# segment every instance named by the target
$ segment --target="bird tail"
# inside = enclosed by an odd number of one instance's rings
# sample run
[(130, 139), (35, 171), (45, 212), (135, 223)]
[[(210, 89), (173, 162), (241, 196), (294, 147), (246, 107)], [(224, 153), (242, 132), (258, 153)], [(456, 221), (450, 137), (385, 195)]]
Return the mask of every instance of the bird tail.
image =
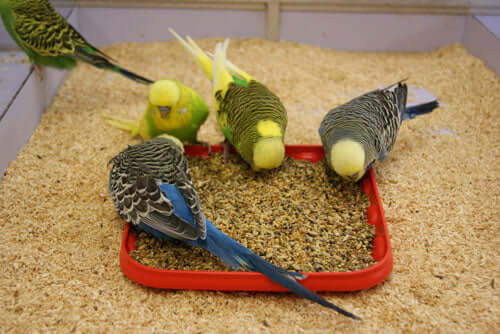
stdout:
[(217, 43), (214, 54), (213, 75), (212, 85), (214, 93), (221, 91), (223, 97), (228, 88), (229, 84), (233, 82), (233, 78), (226, 68), (226, 53), (229, 42), (229, 39), (226, 39), (223, 44), (221, 43)]
[(433, 100), (433, 101), (409, 107), (407, 107), (405, 112), (403, 116), (403, 120), (405, 120), (412, 119), (416, 117), (424, 114), (431, 113), (435, 109), (439, 107), (439, 103), (437, 100)]
[(406, 108), (408, 89), (407, 85), (401, 81), (397, 83), (397, 87), (394, 89), (394, 93), (396, 100), (396, 101), (398, 108), (397, 110), (400, 112), (400, 122), (402, 122)]
[(211, 82), (212, 80), (212, 74), (213, 63), (209, 56), (198, 46), (190, 36), (186, 36), (186, 41), (171, 28), (167, 28), (176, 38), (181, 44), (194, 58), (198, 63), (204, 73)]
[[(242, 86), (248, 86), (248, 83), (252, 80), (253, 80), (252, 76), (238, 67), (226, 58), (225, 61), (225, 67), (227, 71), (231, 74), (235, 83)], [(214, 58), (214, 54), (210, 52), (206, 52), (213, 60)]]
[(188, 243), (205, 248), (224, 261), (224, 263), (234, 269), (243, 268), (253, 271), (260, 272), (276, 283), (288, 289), (292, 292), (302, 297), (334, 310), (341, 314), (354, 319), (360, 319), (355, 315), (331, 303), (308, 289), (296, 281), (305, 278), (304, 274), (289, 272), (266, 261), (262, 258), (253, 253), (245, 247), (218, 230), (206, 219), (207, 227), (207, 237), (204, 241), (199, 239)]
[(151, 80), (143, 77), (130, 71), (123, 68), (115, 64), (111, 60), (111, 58), (96, 48), (92, 47), (84, 47), (82, 48), (77, 48), (75, 53), (75, 57), (80, 60), (90, 64), (98, 68), (106, 70), (110, 70), (120, 74), (138, 83), (143, 84), (151, 84), (154, 82)]

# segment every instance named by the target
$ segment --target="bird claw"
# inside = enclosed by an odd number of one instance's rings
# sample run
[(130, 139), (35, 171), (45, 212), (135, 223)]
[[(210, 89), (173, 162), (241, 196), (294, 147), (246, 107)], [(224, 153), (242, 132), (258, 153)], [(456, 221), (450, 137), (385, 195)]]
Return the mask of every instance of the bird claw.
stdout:
[(43, 65), (37, 64), (32, 64), (32, 67), (40, 81), (42, 81), (44, 80)]
[(202, 145), (203, 147), (207, 149), (207, 155), (211, 157), (212, 151), (210, 143), (206, 142), (197, 141), (196, 144)]
[(229, 158), (230, 153), (231, 149), (231, 145), (227, 139), (225, 139), (222, 144), (223, 148), (223, 156), (224, 160), (228, 160)]

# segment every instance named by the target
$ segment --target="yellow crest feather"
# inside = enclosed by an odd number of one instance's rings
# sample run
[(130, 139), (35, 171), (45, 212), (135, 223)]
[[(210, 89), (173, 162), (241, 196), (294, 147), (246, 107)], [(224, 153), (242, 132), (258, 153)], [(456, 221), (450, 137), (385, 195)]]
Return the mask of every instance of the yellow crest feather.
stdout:
[(165, 79), (167, 80), (160, 80), (151, 85), (149, 93), (149, 101), (152, 105), (157, 106), (175, 106), (178, 102), (180, 98), (181, 93), (180, 88), (176, 82), (171, 80)]

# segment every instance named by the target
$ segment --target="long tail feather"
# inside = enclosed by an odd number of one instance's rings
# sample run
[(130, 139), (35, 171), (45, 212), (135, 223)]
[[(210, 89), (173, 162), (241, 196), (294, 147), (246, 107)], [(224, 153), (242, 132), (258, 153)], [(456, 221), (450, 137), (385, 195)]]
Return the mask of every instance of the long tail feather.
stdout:
[(417, 105), (409, 107), (406, 108), (406, 112), (403, 116), (403, 120), (413, 119), (414, 118), (418, 116), (432, 112), (435, 109), (439, 107), (439, 102), (436, 100), (430, 102)]
[(226, 69), (226, 53), (229, 42), (229, 39), (226, 39), (223, 44), (217, 43), (214, 54), (213, 77), (212, 87), (214, 93), (221, 91), (223, 96), (227, 90), (229, 83), (233, 82), (233, 79), (229, 72)]
[(229, 266), (236, 269), (243, 268), (262, 273), (270, 279), (294, 293), (302, 297), (334, 310), (348, 317), (359, 320), (360, 318), (353, 314), (329, 302), (297, 282), (297, 279), (303, 278), (303, 274), (288, 272), (266, 261), (262, 258), (253, 253), (245, 247), (218, 230), (206, 219), (207, 227), (207, 238), (203, 240), (190, 241), (186, 243), (205, 248), (220, 258)]
[[(253, 80), (252, 76), (246, 72), (242, 70), (229, 60), (226, 57), (225, 63), (226, 69), (233, 77), (233, 79), (238, 80), (238, 79), (245, 82), (245, 84), (247, 84), (252, 80)], [(213, 60), (214, 58), (214, 54), (210, 52), (206, 52)]]
[(211, 59), (207, 55), (189, 36), (186, 37), (187, 41), (185, 40), (179, 35), (171, 28), (167, 28), (181, 44), (195, 59), (198, 63), (205, 75), (212, 81), (212, 71), (213, 63)]
[(139, 75), (125, 69), (116, 65), (112, 65), (114, 66), (110, 69), (138, 83), (144, 84), (147, 85), (154, 83), (155, 82), (151, 80)]
[(106, 70), (110, 70), (120, 74), (138, 83), (144, 84), (148, 85), (153, 83), (153, 81), (136, 74), (117, 65), (108, 60), (109, 56), (101, 56), (102, 52), (96, 49), (91, 49), (86, 47), (84, 48), (80, 48), (76, 50), (75, 55), (76, 58), (82, 61), (90, 64), (98, 68)]

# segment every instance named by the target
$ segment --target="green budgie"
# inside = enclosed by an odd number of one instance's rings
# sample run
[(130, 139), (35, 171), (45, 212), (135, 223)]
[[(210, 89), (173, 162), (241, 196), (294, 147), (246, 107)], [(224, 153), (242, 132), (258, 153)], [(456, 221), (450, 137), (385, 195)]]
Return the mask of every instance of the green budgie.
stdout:
[(119, 128), (131, 131), (132, 136), (140, 135), (144, 140), (148, 140), (161, 134), (168, 134), (176, 137), (183, 142), (193, 144), (200, 143), (197, 139), (197, 134), (200, 127), (205, 121), (209, 114), (209, 109), (201, 97), (195, 91), (176, 80), (166, 79), (157, 81), (150, 86), (148, 98), (148, 106), (142, 117), (137, 120), (126, 120), (116, 117), (108, 115), (102, 115), (106, 118), (111, 119), (107, 122)]
[(279, 98), (266, 87), (226, 59), (226, 51), (229, 40), (226, 40), (224, 44), (218, 42), (212, 59), (188, 36), (186, 42), (170, 28), (169, 30), (195, 58), (205, 74), (212, 82), (212, 89), (215, 102), (215, 108), (217, 120), (227, 141), (234, 146), (236, 150), (241, 156), (254, 170), (271, 169), (280, 166), (284, 158), (285, 152), (284, 137), (288, 119), (286, 111)]
[[(439, 106), (438, 100), (406, 108), (407, 96), (407, 85), (399, 82), (383, 89), (378, 89), (365, 94), (329, 111), (322, 121), (319, 129), (319, 133), (324, 147), (328, 164), (336, 173), (348, 180), (358, 181), (373, 164), (377, 160), (383, 161), (389, 151), (391, 151), (396, 140), (399, 129), (403, 120), (411, 119), (417, 116), (431, 112)], [(393, 91), (389, 89), (397, 84), (397, 86)]]
[(44, 65), (61, 69), (70, 69), (76, 66), (76, 60), (83, 61), (101, 69), (110, 70), (121, 74), (130, 79), (143, 84), (150, 84), (152, 81), (120, 67), (112, 62), (111, 58), (87, 42), (52, 6), (48, 0), (0, 0), (0, 15), (7, 31), (20, 48), (25, 52), (39, 73), (40, 71), (39, 65)]

